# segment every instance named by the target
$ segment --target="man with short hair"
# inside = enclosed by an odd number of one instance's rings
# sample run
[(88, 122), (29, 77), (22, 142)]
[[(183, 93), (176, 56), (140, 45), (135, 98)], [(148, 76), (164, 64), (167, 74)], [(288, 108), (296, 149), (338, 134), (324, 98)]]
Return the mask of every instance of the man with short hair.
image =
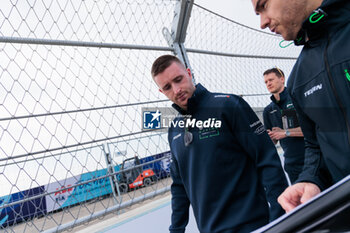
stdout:
[[(186, 68), (179, 59), (171, 55), (164, 55), (155, 60), (152, 66), (152, 76), (160, 91), (173, 102), (173, 107), (180, 113), (168, 131), (168, 139), (172, 155), (171, 174), (173, 181), (171, 188), (172, 198), (172, 212), (170, 232), (184, 232), (188, 222), (189, 206), (192, 205), (195, 218), (200, 232), (249, 232), (264, 225), (283, 214), (283, 210), (277, 202), (277, 197), (288, 186), (275, 148), (268, 136), (263, 126), (253, 111), (243, 99), (235, 95), (208, 92), (201, 84), (193, 85), (191, 71)], [(202, 123), (209, 120), (216, 123), (209, 126)]]
[(296, 181), (303, 168), (304, 160), (304, 142), (303, 135), (301, 131), (294, 106), (287, 90), (284, 85), (285, 79), (283, 71), (278, 68), (273, 68), (265, 71), (263, 75), (264, 77), (264, 81), (268, 90), (273, 95), (270, 97), (272, 102), (264, 108), (263, 114), (264, 124), (272, 141), (276, 144), (279, 140), (284, 152), (284, 169), (287, 173), (292, 184)]
[(294, 44), (304, 46), (294, 67), (289, 78), (287, 86), (298, 114), (299, 120), (305, 139), (305, 155), (304, 168), (298, 179), (298, 183), (288, 188), (278, 199), (285, 211), (290, 211), (298, 205), (305, 202), (330, 185), (336, 183), (350, 173), (350, 101), (348, 101), (350, 94), (350, 38), (350, 0), (252, 0), (255, 11), (261, 18), (261, 28), (269, 27), (271, 31), (281, 35), (286, 40), (294, 40)]

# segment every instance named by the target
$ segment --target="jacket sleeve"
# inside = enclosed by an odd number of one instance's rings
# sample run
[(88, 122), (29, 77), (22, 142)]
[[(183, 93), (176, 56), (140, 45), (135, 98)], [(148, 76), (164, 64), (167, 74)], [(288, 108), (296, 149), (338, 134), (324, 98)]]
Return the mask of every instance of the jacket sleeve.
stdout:
[(303, 170), (296, 182), (296, 183), (301, 182), (310, 182), (315, 184), (322, 190), (326, 189), (327, 187), (331, 185), (331, 178), (329, 173), (325, 166), (324, 162), (323, 162), (321, 149), (316, 137), (316, 127), (314, 122), (306, 116), (298, 105), (296, 101), (295, 102), (292, 96), (293, 105), (295, 106), (298, 116), (299, 123), (303, 132), (304, 136), (305, 148), (305, 154), (304, 165)]
[(268, 106), (264, 108), (263, 114), (263, 118), (265, 129), (267, 129), (271, 130), (272, 128), (271, 119), (270, 121), (269, 112), (269, 106)]
[[(170, 169), (170, 174), (172, 178), (173, 182), (171, 186), (171, 195), (172, 193), (171, 204), (172, 207), (171, 224), (168, 230), (172, 233), (185, 233), (185, 228), (188, 223), (189, 217), (189, 210), (190, 202), (188, 198), (181, 178), (179, 172), (178, 164), (172, 152), (172, 159)], [(169, 141), (169, 145), (171, 145), (170, 140)]]
[(278, 196), (287, 188), (288, 184), (278, 155), (275, 147), (269, 137), (264, 127), (250, 106), (240, 97), (238, 100), (238, 105), (236, 109), (234, 119), (235, 117), (234, 130), (236, 131), (239, 142), (250, 157), (255, 161), (259, 177), (261, 178), (265, 191), (266, 197), (270, 205), (270, 220), (274, 220), (285, 213), (277, 201)]

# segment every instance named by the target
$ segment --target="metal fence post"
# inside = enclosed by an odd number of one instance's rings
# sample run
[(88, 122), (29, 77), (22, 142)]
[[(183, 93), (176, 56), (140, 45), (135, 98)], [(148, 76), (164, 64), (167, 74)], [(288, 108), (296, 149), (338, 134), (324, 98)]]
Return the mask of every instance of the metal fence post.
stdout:
[(115, 203), (118, 204), (120, 204), (117, 197), (119, 196), (120, 197), (119, 187), (118, 186), (118, 182), (115, 175), (111, 175), (111, 174), (115, 174), (114, 163), (112, 162), (111, 155), (108, 145), (107, 143), (107, 145), (108, 153), (105, 148), (105, 144), (102, 144), (103, 151), (105, 156), (107, 169), (107, 174), (109, 174), (109, 178), (113, 194)]
[(173, 47), (175, 55), (177, 55), (180, 60), (185, 64), (185, 66), (191, 70), (193, 81), (195, 84), (194, 74), (190, 64), (184, 44), (186, 37), (187, 28), (188, 26), (194, 1), (195, 0), (181, 0), (177, 2), (174, 11), (174, 17), (172, 25), (171, 32), (166, 28), (163, 28), (163, 35), (167, 42), (170, 47)]

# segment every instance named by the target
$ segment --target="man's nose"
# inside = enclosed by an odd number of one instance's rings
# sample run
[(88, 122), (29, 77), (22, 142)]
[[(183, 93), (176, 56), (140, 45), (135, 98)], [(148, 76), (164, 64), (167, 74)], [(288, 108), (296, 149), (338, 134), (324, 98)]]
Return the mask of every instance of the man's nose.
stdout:
[(260, 25), (261, 29), (265, 29), (267, 26), (268, 28), (268, 26), (270, 22), (269, 18), (267, 17), (265, 13), (261, 13), (260, 16)]
[(180, 85), (175, 84), (173, 88), (175, 94), (178, 94), (181, 90), (181, 89)]

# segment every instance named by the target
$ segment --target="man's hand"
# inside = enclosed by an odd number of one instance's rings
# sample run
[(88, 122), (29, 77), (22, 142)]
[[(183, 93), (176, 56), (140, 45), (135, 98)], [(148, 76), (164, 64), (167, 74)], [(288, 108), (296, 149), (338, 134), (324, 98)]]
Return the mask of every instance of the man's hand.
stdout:
[(289, 187), (278, 197), (278, 201), (279, 203), (286, 212), (288, 212), (292, 210), (299, 205), (306, 202), (313, 197), (320, 193), (320, 190), (318, 186), (312, 183), (308, 183), (304, 182), (306, 183), (298, 183), (293, 185)]
[(276, 140), (272, 138), (271, 138), (270, 134), (272, 131), (267, 129), (267, 132), (270, 137), (270, 139), (274, 142), (272, 143), (277, 144), (278, 140)]
[(277, 141), (286, 137), (285, 132), (286, 131), (278, 127), (273, 127), (271, 131), (270, 130), (266, 131), (268, 132), (268, 134), (273, 141)]

